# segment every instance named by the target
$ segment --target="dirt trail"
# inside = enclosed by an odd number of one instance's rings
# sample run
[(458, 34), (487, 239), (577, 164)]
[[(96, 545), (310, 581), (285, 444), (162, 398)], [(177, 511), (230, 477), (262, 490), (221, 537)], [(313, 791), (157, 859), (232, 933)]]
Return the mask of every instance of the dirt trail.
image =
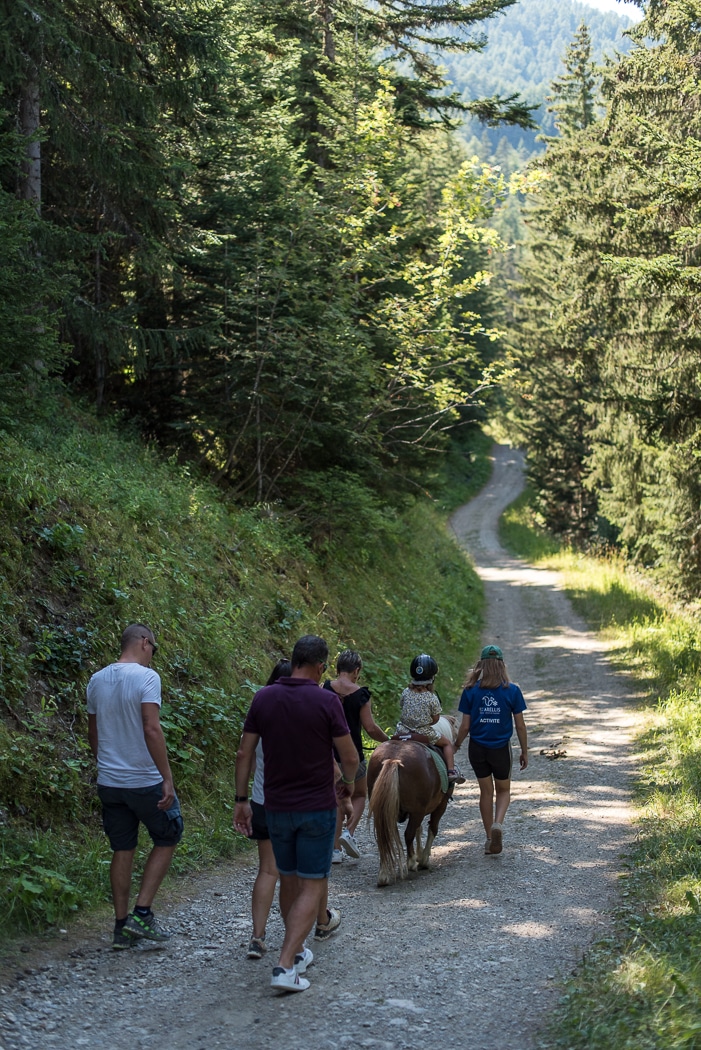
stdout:
[[(537, 1046), (537, 1030), (557, 1003), (560, 985), (588, 945), (605, 933), (616, 892), (620, 855), (630, 838), (629, 792), (632, 769), (630, 734), (634, 716), (631, 684), (608, 665), (605, 649), (575, 616), (554, 573), (535, 570), (503, 553), (496, 532), (499, 513), (521, 490), (523, 469), (520, 453), (498, 446), (491, 481), (477, 498), (454, 514), (451, 524), (459, 542), (471, 552), (486, 589), (488, 620), (484, 638), (502, 645), (512, 677), (521, 684), (527, 701), (532, 760), (525, 774), (515, 773), (513, 799), (505, 827), (505, 849), (501, 857), (485, 857), (474, 781), (459, 788), (440, 829), (432, 869), (386, 889), (376, 888), (377, 861), (369, 828), (361, 825), (362, 860), (333, 868), (329, 899), (343, 910), (343, 923), (336, 937), (314, 947), (316, 962), (307, 974), (313, 985), (305, 994), (276, 998), (268, 986), (271, 960), (245, 961), (243, 947), (248, 937), (252, 859), (194, 881), (177, 902), (161, 901), (160, 915), (177, 934), (166, 949), (111, 952), (106, 929), (58, 947), (28, 950), (0, 993), (0, 1050), (25, 1048), (193, 1048), (325, 1050), (356, 1046), (392, 1050), (418, 1050), (437, 1043), (449, 1050), (510, 1050)], [(283, 928), (276, 910), (269, 926), (269, 942), (279, 947)], [(566, 751), (553, 761), (540, 751)]]

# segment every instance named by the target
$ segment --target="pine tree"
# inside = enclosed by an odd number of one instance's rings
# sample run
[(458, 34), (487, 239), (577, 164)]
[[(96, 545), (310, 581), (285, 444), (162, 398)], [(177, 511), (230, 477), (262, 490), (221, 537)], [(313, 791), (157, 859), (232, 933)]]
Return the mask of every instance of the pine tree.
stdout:
[(511, 394), (516, 397), (516, 416), (528, 448), (528, 473), (543, 517), (552, 531), (581, 541), (591, 537), (597, 525), (597, 500), (585, 484), (592, 423), (589, 407), (597, 395), (596, 350), (604, 337), (605, 325), (596, 293), (600, 242), (606, 232), (587, 223), (580, 214), (580, 202), (591, 191), (585, 168), (592, 158), (591, 132), (596, 118), (598, 76), (591, 55), (591, 43), (586, 25), (582, 24), (562, 60), (566, 71), (552, 85), (552, 99), (559, 135), (548, 138), (546, 155), (531, 166), (540, 187), (525, 215), (530, 234), (526, 255), (520, 265), (521, 280), (513, 290), (513, 319), (510, 338), (518, 370)]
[(662, 566), (666, 574), (695, 592), (701, 583), (701, 487), (697, 462), (701, 449), (701, 387), (698, 365), (701, 342), (698, 273), (701, 215), (699, 88), (697, 69), (699, 58), (698, 5), (671, 1), (664, 5), (652, 4), (633, 35), (638, 47), (607, 76), (608, 114), (601, 128), (601, 192), (591, 204), (592, 222), (607, 213), (612, 236), (602, 255), (601, 286), (613, 324), (600, 356), (602, 395), (591, 463), (591, 485), (597, 489), (602, 512), (615, 523), (630, 553), (645, 564)]

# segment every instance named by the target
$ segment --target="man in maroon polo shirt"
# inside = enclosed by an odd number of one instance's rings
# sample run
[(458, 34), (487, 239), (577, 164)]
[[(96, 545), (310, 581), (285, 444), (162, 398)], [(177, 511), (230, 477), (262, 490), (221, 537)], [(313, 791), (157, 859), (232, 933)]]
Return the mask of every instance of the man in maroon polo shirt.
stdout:
[(331, 868), (337, 806), (333, 746), (339, 755), (344, 793), (352, 792), (358, 759), (339, 698), (318, 686), (328, 661), (328, 648), (323, 638), (308, 634), (297, 641), (291, 657), (292, 674), (256, 692), (246, 719), (236, 762), (235, 830), (251, 835), (251, 808), (247, 795), (252, 762), (258, 740), (262, 740), (265, 765), (265, 803), (266, 819), (280, 878), (280, 908), (285, 925), (285, 935), (278, 964), (273, 970), (271, 986), (280, 991), (302, 991), (309, 987), (309, 981), (301, 976), (313, 960), (313, 953), (303, 944), (315, 921)]

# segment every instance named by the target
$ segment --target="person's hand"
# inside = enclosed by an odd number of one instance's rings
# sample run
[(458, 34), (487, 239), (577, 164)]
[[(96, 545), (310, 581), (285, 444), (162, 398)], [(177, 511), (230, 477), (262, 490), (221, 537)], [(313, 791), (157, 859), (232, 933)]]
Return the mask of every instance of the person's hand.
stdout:
[(345, 819), (349, 819), (352, 815), (352, 810), (351, 797), (354, 785), (346, 785), (341, 780), (336, 781), (335, 789), (338, 808)]
[(233, 820), (233, 826), (234, 830), (250, 838), (252, 834), (252, 809), (249, 802), (243, 803), (236, 803)]
[(528, 757), (526, 752), (521, 752), (519, 762), (520, 760), (520, 768), (522, 771), (526, 769), (528, 765)]
[(166, 811), (172, 807), (175, 800), (175, 792), (173, 782), (172, 780), (164, 780), (162, 787), (162, 798), (157, 804), (157, 808), (160, 810), (166, 810)]

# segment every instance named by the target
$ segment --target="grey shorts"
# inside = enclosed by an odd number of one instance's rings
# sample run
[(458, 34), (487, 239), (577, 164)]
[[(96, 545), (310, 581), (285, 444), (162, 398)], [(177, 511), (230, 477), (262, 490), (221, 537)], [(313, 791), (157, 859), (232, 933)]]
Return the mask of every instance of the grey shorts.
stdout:
[(139, 822), (144, 824), (155, 846), (164, 847), (174, 847), (181, 840), (183, 832), (183, 821), (177, 796), (170, 810), (164, 811), (157, 808), (157, 804), (162, 798), (162, 784), (139, 788), (120, 788), (98, 785), (98, 793), (103, 809), (103, 827), (108, 837), (113, 851), (130, 851), (137, 847)]

